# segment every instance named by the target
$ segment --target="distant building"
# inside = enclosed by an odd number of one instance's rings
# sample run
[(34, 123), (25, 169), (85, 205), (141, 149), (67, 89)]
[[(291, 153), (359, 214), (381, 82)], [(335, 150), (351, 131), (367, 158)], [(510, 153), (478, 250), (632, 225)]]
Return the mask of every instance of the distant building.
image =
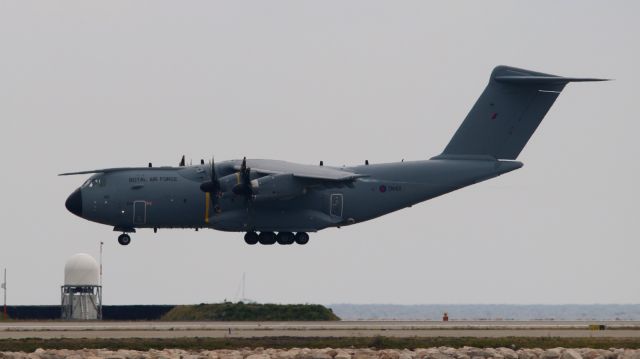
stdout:
[(73, 320), (91, 320), (102, 319), (102, 287), (100, 284), (100, 267), (94, 258), (88, 254), (80, 253), (74, 255), (66, 262), (64, 272), (64, 284), (61, 288), (61, 315), (62, 319)]

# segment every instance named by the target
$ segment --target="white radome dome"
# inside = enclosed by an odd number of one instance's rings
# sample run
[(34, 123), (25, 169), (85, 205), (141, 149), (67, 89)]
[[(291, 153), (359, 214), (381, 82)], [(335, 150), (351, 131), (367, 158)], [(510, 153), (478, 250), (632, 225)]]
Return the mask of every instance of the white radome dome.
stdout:
[(99, 265), (93, 257), (84, 253), (79, 253), (72, 256), (65, 264), (64, 277), (64, 284), (73, 286), (92, 285), (99, 286)]

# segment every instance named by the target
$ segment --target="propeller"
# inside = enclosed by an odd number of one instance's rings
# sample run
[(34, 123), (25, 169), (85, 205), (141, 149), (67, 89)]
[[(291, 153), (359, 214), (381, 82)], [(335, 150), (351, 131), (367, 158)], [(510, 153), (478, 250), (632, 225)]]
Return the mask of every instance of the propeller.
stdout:
[(210, 170), (208, 171), (209, 177), (209, 181), (203, 182), (200, 186), (200, 188), (203, 192), (216, 194), (217, 195), (221, 188), (219, 180), (215, 169), (215, 165), (214, 158), (212, 157)]
[(239, 173), (239, 178), (240, 180), (238, 184), (234, 186), (232, 190), (234, 194), (239, 195), (244, 195), (247, 199), (251, 199), (253, 195), (253, 190), (251, 186), (251, 182), (250, 173), (251, 169), (247, 167), (246, 162), (246, 157), (244, 157)]
[(212, 204), (215, 212), (219, 214), (221, 210), (218, 204), (218, 200), (221, 194), (220, 193), (221, 186), (215, 169), (215, 164), (214, 159), (212, 156), (210, 170), (208, 170), (209, 180), (201, 183), (200, 188), (203, 192), (210, 194), (207, 198), (211, 198)]

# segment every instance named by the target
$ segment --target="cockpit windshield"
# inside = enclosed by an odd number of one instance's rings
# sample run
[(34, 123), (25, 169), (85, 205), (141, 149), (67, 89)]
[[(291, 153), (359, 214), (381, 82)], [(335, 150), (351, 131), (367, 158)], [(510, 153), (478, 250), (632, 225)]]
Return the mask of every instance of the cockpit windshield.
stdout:
[(105, 178), (101, 176), (97, 177), (93, 177), (87, 180), (81, 187), (82, 188), (105, 187), (104, 186), (106, 185)]

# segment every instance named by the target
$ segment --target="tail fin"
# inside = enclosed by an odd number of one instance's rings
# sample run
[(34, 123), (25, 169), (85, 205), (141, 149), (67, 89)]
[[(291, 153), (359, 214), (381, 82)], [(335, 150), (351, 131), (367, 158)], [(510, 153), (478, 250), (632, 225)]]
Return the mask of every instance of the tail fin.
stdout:
[(566, 84), (570, 82), (605, 81), (604, 79), (562, 77), (505, 66), (498, 66), (492, 72), (489, 83), (445, 149), (441, 156), (445, 157), (468, 156), (489, 156), (499, 159), (516, 159)]

